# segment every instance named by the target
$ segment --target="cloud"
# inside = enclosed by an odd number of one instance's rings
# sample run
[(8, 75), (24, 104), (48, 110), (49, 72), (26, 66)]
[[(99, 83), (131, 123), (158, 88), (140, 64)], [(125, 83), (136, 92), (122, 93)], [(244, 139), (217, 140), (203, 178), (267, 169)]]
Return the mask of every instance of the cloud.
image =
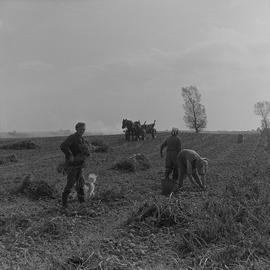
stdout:
[[(237, 42), (221, 41), (215, 41), (211, 42), (204, 42), (198, 43), (184, 50), (177, 52), (166, 52), (154, 49), (148, 56), (160, 62), (160, 64), (170, 66), (172, 71), (185, 73), (197, 71), (203, 74), (213, 70), (216, 74), (219, 70), (222, 71), (227, 70), (228, 72), (231, 70), (238, 70), (241, 74), (240, 70), (245, 71), (256, 72), (257, 67), (268, 69), (270, 68), (269, 61), (267, 61), (267, 54), (269, 57), (270, 45), (268, 48), (268, 43), (251, 43), (241, 44)], [(264, 48), (265, 55), (260, 53), (260, 48)]]
[[(123, 58), (117, 61), (95, 65), (76, 66), (71, 69), (72, 81), (77, 82), (82, 88), (95, 90), (98, 89), (102, 92), (108, 94), (113, 98), (119, 97), (137, 100), (138, 92), (143, 92), (145, 96), (148, 92), (153, 94), (163, 87), (171, 89), (180, 84), (190, 84), (197, 83), (205, 85), (220, 86), (222, 90), (230, 81), (232, 85), (234, 81), (247, 81), (252, 78), (259, 78), (265, 81), (265, 74), (270, 71), (270, 66), (264, 54), (260, 54), (260, 48), (264, 48), (266, 52), (269, 51), (267, 44), (252, 44), (243, 42), (241, 45), (236, 39), (230, 42), (225, 39), (221, 41), (200, 42), (183, 50), (175, 51), (167, 51), (157, 48), (153, 48), (142, 54), (138, 54)], [(226, 32), (228, 36), (233, 35), (237, 36), (237, 32), (229, 29), (220, 29), (221, 32)], [(219, 29), (214, 29), (217, 33)]]
[(69, 72), (74, 73), (82, 73), (80, 72), (85, 73), (94, 73), (104, 70), (104, 66), (102, 65), (92, 65), (88, 64), (90, 65), (80, 65), (74, 66), (69, 69)]
[(29, 61), (26, 61), (18, 63), (19, 68), (24, 70), (35, 71), (39, 72), (40, 71), (50, 71), (54, 70), (54, 66), (51, 64), (43, 62), (39, 60), (33, 60)]
[(92, 132), (90, 131), (95, 132), (110, 133), (121, 132), (121, 123), (120, 123), (117, 125), (108, 125), (106, 124), (102, 121), (101, 120), (93, 121), (89, 120), (91, 121), (87, 121), (87, 131)]

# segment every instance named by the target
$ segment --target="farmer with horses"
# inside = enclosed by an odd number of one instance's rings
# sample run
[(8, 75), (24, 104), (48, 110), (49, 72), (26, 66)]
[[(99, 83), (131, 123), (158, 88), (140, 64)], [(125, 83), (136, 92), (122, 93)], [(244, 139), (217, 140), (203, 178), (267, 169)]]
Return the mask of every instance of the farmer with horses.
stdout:
[(171, 135), (171, 136), (164, 141), (160, 148), (160, 154), (162, 159), (163, 155), (163, 150), (166, 146), (167, 148), (166, 152), (165, 167), (165, 179), (169, 179), (171, 173), (173, 173), (172, 177), (175, 182), (178, 178), (178, 173), (177, 156), (178, 154), (181, 150), (181, 141), (179, 137), (178, 136), (179, 130), (176, 128), (172, 128)]
[(84, 178), (82, 174), (83, 166), (84, 168), (86, 158), (90, 155), (88, 144), (88, 142), (82, 137), (85, 131), (86, 127), (85, 123), (79, 121), (75, 126), (76, 132), (68, 137), (60, 146), (60, 148), (65, 155), (66, 165), (67, 178), (67, 182), (62, 195), (62, 204), (65, 209), (67, 206), (67, 200), (73, 186), (75, 185), (78, 197), (78, 201), (82, 204), (85, 200), (84, 195), (84, 188), (83, 190), (84, 182)]

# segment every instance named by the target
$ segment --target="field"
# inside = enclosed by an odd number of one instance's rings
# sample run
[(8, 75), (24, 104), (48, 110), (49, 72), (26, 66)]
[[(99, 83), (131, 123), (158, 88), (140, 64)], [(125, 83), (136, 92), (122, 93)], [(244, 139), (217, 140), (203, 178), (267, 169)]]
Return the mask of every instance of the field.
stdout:
[[(162, 196), (160, 186), (164, 171), (164, 162), (159, 153), (160, 145), (169, 134), (161, 132), (155, 140), (149, 139), (138, 142), (126, 142), (122, 136), (118, 135), (94, 137), (87, 137), (89, 142), (98, 138), (110, 146), (107, 153), (91, 153), (85, 173), (93, 172), (98, 175), (96, 196), (82, 207), (75, 201), (69, 202), (69, 209), (65, 213), (61, 209), (61, 193), (67, 179), (56, 171), (56, 165), (64, 159), (59, 147), (64, 138), (60, 137), (31, 139), (41, 148), (26, 150), (1, 150), (1, 156), (15, 154), (18, 161), (0, 165), (0, 269), (135, 269), (145, 270), (164, 269), (270, 269), (270, 200), (269, 193), (270, 161), (269, 152), (265, 151), (263, 142), (258, 134), (246, 134), (243, 143), (237, 144), (237, 134), (204, 134), (182, 133), (180, 137), (184, 148), (190, 148), (210, 159), (206, 191), (200, 191), (192, 187), (187, 179), (184, 183), (184, 190), (170, 197)], [(57, 190), (55, 197), (35, 199), (18, 192), (24, 178), (30, 172), (36, 180), (46, 181)], [(110, 169), (117, 160), (140, 152), (150, 160), (151, 166), (148, 170), (125, 172)], [(2, 139), (0, 146), (13, 141)]]

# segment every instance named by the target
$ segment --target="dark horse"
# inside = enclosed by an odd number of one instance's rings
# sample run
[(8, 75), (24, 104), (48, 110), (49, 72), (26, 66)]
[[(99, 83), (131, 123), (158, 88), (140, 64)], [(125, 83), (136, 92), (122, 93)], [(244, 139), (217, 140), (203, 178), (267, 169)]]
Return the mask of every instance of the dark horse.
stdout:
[(146, 120), (142, 126), (142, 128), (144, 128), (146, 132), (146, 134), (151, 134), (151, 135), (153, 139), (156, 138), (156, 134), (157, 132), (155, 128), (154, 129), (156, 121), (155, 119), (154, 122), (151, 124), (146, 124)]
[(129, 141), (131, 136), (132, 140), (133, 140), (134, 136), (134, 124), (131, 120), (125, 119), (123, 119), (122, 122), (122, 129), (127, 129), (123, 132), (125, 132), (125, 139)]
[(140, 140), (140, 139), (144, 140), (146, 135), (146, 131), (144, 127), (141, 125), (140, 121), (135, 121), (133, 126), (134, 130), (135, 138), (136, 140)]
[(139, 120), (134, 122), (130, 120), (126, 119), (123, 119), (122, 122), (122, 129), (127, 129), (123, 132), (125, 132), (125, 139), (129, 141), (130, 139), (135, 140), (140, 140), (140, 139), (144, 140), (145, 136), (145, 130), (142, 126)]

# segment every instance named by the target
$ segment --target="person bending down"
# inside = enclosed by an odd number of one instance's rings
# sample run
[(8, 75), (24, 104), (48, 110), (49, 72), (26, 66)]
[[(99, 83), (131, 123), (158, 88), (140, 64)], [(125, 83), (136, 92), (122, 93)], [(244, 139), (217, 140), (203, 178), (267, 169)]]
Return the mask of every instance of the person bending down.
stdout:
[(184, 149), (178, 154), (177, 158), (178, 168), (178, 178), (179, 188), (183, 188), (183, 182), (186, 175), (187, 175), (190, 181), (193, 185), (198, 186), (203, 189), (207, 188), (206, 187), (205, 182), (205, 178), (208, 168), (208, 159), (206, 158), (201, 157), (196, 151), (189, 149)]

